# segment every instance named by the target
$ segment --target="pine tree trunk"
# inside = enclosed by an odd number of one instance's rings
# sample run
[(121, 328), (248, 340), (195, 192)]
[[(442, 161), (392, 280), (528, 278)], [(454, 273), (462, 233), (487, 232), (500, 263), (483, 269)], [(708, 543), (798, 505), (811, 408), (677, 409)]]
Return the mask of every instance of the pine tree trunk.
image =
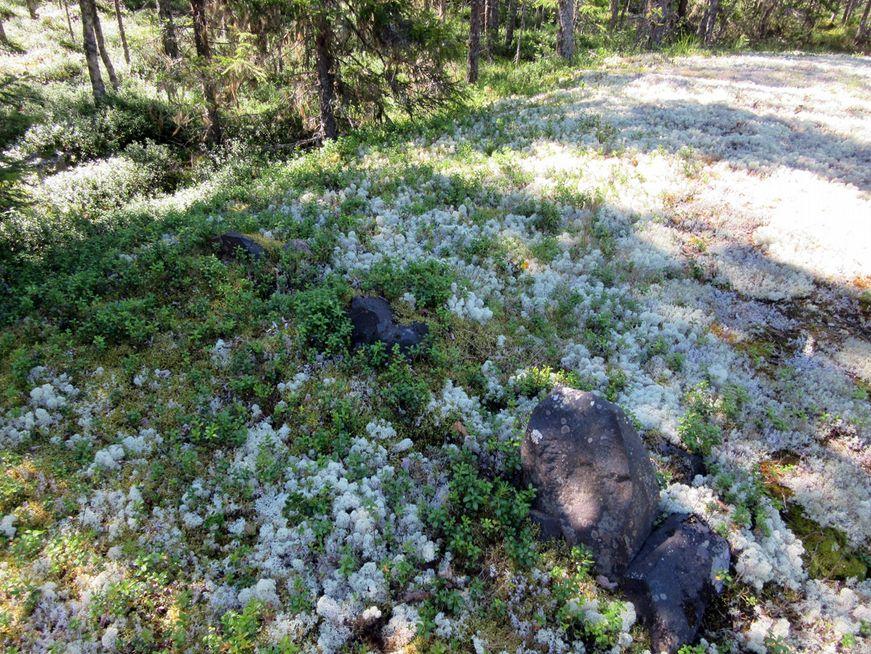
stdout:
[(495, 51), (496, 43), (498, 39), (499, 15), (499, 0), (486, 0), (485, 25), (487, 53), (492, 56)]
[(446, 0), (439, 0), (438, 9), (438, 15), (441, 22), (444, 23), (446, 19)]
[(220, 143), (223, 138), (220, 115), (215, 86), (211, 76), (211, 72), (208, 68), (211, 62), (211, 50), (208, 37), (208, 24), (206, 12), (206, 0), (190, 0), (193, 23), (194, 43), (197, 56), (201, 61), (203, 67), (202, 76), (202, 83), (208, 118), (208, 123), (205, 140), (209, 143)]
[(777, 0), (772, 0), (764, 12), (760, 22), (758, 38), (762, 39), (768, 34), (768, 22), (777, 5)]
[(618, 25), (622, 26), (625, 22), (625, 16), (628, 11), (631, 0), (626, 0), (621, 10), (620, 16), (618, 21)]
[(558, 0), (558, 20), (557, 47), (557, 54), (565, 60), (570, 60), (573, 58), (575, 49), (574, 36), (574, 28), (575, 6), (574, 0)]
[(806, 5), (804, 19), (804, 24), (805, 28), (808, 33), (812, 30), (816, 22), (816, 7), (817, 3), (816, 0), (810, 0), (810, 2)]
[(481, 21), (483, 10), (483, 0), (471, 0), (471, 5), (469, 31), (467, 69), (467, 79), (468, 83), (473, 84), (477, 82), (478, 78), (478, 73), (480, 53)]
[(620, 5), (619, 0), (610, 0), (610, 8), (609, 31), (612, 32), (616, 29), (619, 13)]
[(714, 30), (719, 9), (719, 0), (710, 0), (707, 6), (701, 21), (700, 21), (697, 34), (699, 38), (705, 45), (709, 45), (713, 42)]
[(99, 104), (105, 99), (106, 91), (100, 70), (98, 49), (95, 37), (92, 14), (89, 5), (93, 0), (79, 0), (83, 34), (83, 44), (92, 91), (95, 103)]
[(0, 17), (0, 43), (7, 44), (9, 43), (7, 36), (5, 32), (5, 28), (3, 22), (4, 18)]
[(671, 6), (671, 0), (648, 0), (646, 16), (647, 37), (648, 47), (657, 47), (661, 45), (666, 36), (669, 32), (672, 25)]
[(846, 24), (852, 16), (854, 10), (858, 0), (848, 0), (845, 6), (841, 22), (842, 25)]
[(335, 115), (335, 64), (332, 51), (332, 33), (328, 22), (325, 16), (321, 16), (316, 27), (315, 44), (316, 63), (318, 77), (321, 123), (324, 139), (335, 139), (338, 133)]
[(38, 19), (38, 0), (26, 0), (26, 4), (29, 14), (30, 18), (34, 20)]
[(120, 0), (114, 0), (114, 4), (117, 21), (119, 29), (119, 34), (122, 45), (125, 61), (129, 67), (130, 61), (130, 55), (121, 13)]
[(520, 63), (521, 44), (523, 33), (525, 28), (526, 10), (526, 0), (520, 0), (520, 21), (517, 39), (516, 49), (514, 59), (515, 65)]
[(856, 39), (857, 44), (862, 45), (866, 44), (871, 36), (871, 29), (869, 29), (869, 11), (871, 11), (871, 0), (867, 0), (860, 23)]
[(88, 0), (89, 10), (91, 13), (91, 18), (95, 37), (100, 56), (108, 74), (113, 89), (117, 91), (119, 87), (118, 79), (115, 72), (110, 56), (106, 48), (98, 12), (95, 0)]
[(161, 24), (161, 36), (164, 53), (171, 59), (178, 59), (180, 56), (171, 9), (170, 0), (157, 0), (158, 10), (158, 17)]
[(66, 18), (67, 23), (71, 41), (75, 41), (75, 35), (73, 30), (69, 8), (69, 0), (62, 0), (65, 12)]
[(509, 0), (507, 9), (506, 24), (505, 45), (506, 49), (510, 48), (514, 40), (514, 35), (517, 19), (517, 0)]

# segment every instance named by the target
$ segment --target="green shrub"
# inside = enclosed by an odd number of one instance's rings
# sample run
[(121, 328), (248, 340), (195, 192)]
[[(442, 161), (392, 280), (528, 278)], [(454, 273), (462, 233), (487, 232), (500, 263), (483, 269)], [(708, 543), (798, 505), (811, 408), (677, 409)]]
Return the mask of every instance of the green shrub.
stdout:
[(334, 282), (294, 294), (292, 301), (292, 307), (298, 336), (304, 344), (321, 352), (333, 355), (347, 352), (353, 327), (345, 310), (345, 296), (349, 293), (344, 283)]
[(401, 297), (404, 293), (409, 292), (414, 295), (417, 307), (433, 309), (444, 306), (452, 293), (451, 286), (454, 281), (454, 277), (448, 266), (440, 261), (431, 259), (417, 262), (413, 262), (403, 269), (390, 260), (384, 260), (373, 266), (363, 283), (364, 290), (381, 292), (387, 299), (395, 300)]
[(195, 142), (195, 132), (175, 123), (175, 108), (163, 101), (138, 95), (135, 90), (125, 90), (119, 95), (113, 95), (105, 106), (95, 107), (87, 94), (56, 94), (45, 97), (44, 118), (28, 130), (21, 142), (22, 153), (26, 156), (53, 156), (60, 154), (66, 162), (86, 161), (118, 153), (130, 144), (151, 142), (171, 145), (176, 149)]
[(262, 603), (256, 600), (251, 600), (241, 612), (229, 611), (220, 618), (224, 637), (221, 650), (233, 654), (252, 654), (256, 651), (257, 639), (260, 629), (264, 607)]
[(189, 437), (190, 441), (196, 445), (212, 447), (237, 447), (246, 441), (247, 433), (242, 408), (238, 406), (223, 408), (212, 417), (197, 416), (191, 423)]
[(428, 386), (420, 374), (416, 373), (403, 355), (393, 355), (387, 368), (379, 377), (379, 385), (382, 389), (382, 397), (387, 407), (391, 409), (399, 421), (409, 425), (415, 423), (416, 419), (424, 412), (431, 396)]
[(152, 295), (145, 298), (135, 298), (112, 301), (96, 304), (92, 310), (90, 318), (84, 324), (82, 332), (90, 337), (99, 344), (128, 342), (134, 344), (143, 344), (157, 332), (157, 324), (147, 317), (154, 315), (155, 300)]
[(544, 391), (549, 391), (558, 384), (581, 390), (592, 390), (591, 386), (584, 383), (574, 371), (555, 370), (548, 366), (543, 367), (530, 367), (516, 380), (515, 385), (518, 395), (528, 397), (535, 397)]
[(677, 430), (680, 437), (683, 442), (691, 452), (709, 455), (713, 447), (721, 443), (722, 439), (722, 429), (716, 424), (709, 421), (708, 417), (696, 409), (689, 409), (679, 421)]
[(535, 493), (533, 489), (519, 490), (503, 479), (498, 478), (491, 481), (480, 476), (473, 456), (465, 452), (453, 464), (450, 472), (449, 491), (446, 501), (440, 508), (429, 511), (425, 518), (441, 534), (460, 567), (471, 572), (479, 568), (487, 548), (499, 544), (504, 545), (506, 552), (518, 565), (527, 566), (533, 563), (537, 555), (534, 543), (532, 526), (527, 518)]

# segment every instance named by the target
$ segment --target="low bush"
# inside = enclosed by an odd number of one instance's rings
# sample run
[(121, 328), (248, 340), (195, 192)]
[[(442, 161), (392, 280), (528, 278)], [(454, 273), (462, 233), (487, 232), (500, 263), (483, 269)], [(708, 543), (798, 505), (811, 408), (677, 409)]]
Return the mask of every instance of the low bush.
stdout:
[(532, 524), (527, 518), (535, 493), (533, 489), (519, 490), (503, 479), (488, 480), (480, 475), (472, 455), (465, 453), (458, 457), (451, 468), (448, 497), (440, 508), (430, 510), (426, 517), (429, 523), (444, 536), (447, 548), (455, 555), (459, 567), (470, 572), (480, 568), (487, 548), (497, 545), (503, 545), (507, 553), (517, 565), (528, 566), (534, 562), (536, 555)]
[(291, 300), (297, 334), (301, 342), (307, 347), (332, 355), (341, 354), (347, 352), (350, 341), (352, 326), (345, 309), (346, 301), (350, 291), (344, 283), (334, 280), (323, 285), (299, 292)]

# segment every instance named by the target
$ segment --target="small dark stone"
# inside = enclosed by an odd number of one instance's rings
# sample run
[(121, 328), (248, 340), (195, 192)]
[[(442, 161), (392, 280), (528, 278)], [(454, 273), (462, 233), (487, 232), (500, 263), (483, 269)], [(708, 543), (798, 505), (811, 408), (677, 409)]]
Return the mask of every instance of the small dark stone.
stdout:
[(663, 440), (651, 449), (665, 460), (665, 466), (673, 475), (673, 480), (690, 486), (696, 476), (705, 474), (704, 458), (701, 456)]
[(529, 515), (531, 520), (539, 526), (539, 535), (541, 539), (546, 540), (556, 539), (562, 537), (562, 529), (560, 521), (556, 518), (536, 509), (531, 509)]
[(524, 480), (538, 490), (533, 508), (544, 538), (560, 534), (572, 545), (582, 543), (591, 548), (595, 556), (597, 572), (615, 579), (624, 571), (649, 534), (657, 509), (659, 493), (653, 465), (641, 440), (619, 407), (593, 394), (559, 386), (539, 403), (532, 415), (520, 450)]
[(428, 333), (428, 329), (427, 325), (421, 322), (415, 322), (407, 325), (395, 325), (385, 335), (384, 341), (389, 350), (395, 345), (400, 346), (400, 351), (406, 352), (415, 346), (420, 345)]
[(389, 304), (385, 299), (378, 297), (360, 297), (353, 298), (349, 312), (349, 317), (353, 325), (352, 338), (352, 345), (369, 345), (382, 341), (390, 350), (394, 345), (398, 345), (403, 353), (407, 352), (413, 347), (421, 344), (428, 333), (428, 327), (424, 323), (416, 322), (406, 325), (395, 324), (393, 312)]
[(392, 310), (389, 304), (385, 299), (378, 297), (365, 297), (359, 296), (352, 299), (349, 316), (353, 326), (352, 339), (353, 345), (370, 344), (384, 340), (384, 336), (391, 332), (394, 327), (394, 319)]
[(266, 255), (266, 250), (258, 243), (249, 237), (234, 231), (230, 231), (218, 237), (219, 250), (222, 257), (232, 258), (236, 257), (240, 251), (254, 259), (259, 259)]
[(673, 514), (651, 533), (641, 550), (632, 562), (621, 584), (650, 630), (654, 651), (672, 653), (695, 639), (705, 611), (711, 598), (722, 591), (722, 582), (716, 579), (716, 573), (729, 570), (730, 560), (729, 547), (726, 540), (712, 531), (698, 517), (688, 514)]

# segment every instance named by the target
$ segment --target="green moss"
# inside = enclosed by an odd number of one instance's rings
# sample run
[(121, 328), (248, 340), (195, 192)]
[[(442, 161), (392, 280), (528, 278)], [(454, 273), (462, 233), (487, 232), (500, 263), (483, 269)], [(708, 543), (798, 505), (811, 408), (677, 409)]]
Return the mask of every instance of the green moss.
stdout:
[(824, 527), (807, 517), (798, 505), (790, 504), (784, 512), (784, 520), (797, 537), (801, 539), (805, 549), (804, 562), (811, 577), (822, 579), (845, 579), (853, 577), (863, 581), (867, 576), (869, 556), (854, 549), (850, 546), (844, 533), (832, 527)]

